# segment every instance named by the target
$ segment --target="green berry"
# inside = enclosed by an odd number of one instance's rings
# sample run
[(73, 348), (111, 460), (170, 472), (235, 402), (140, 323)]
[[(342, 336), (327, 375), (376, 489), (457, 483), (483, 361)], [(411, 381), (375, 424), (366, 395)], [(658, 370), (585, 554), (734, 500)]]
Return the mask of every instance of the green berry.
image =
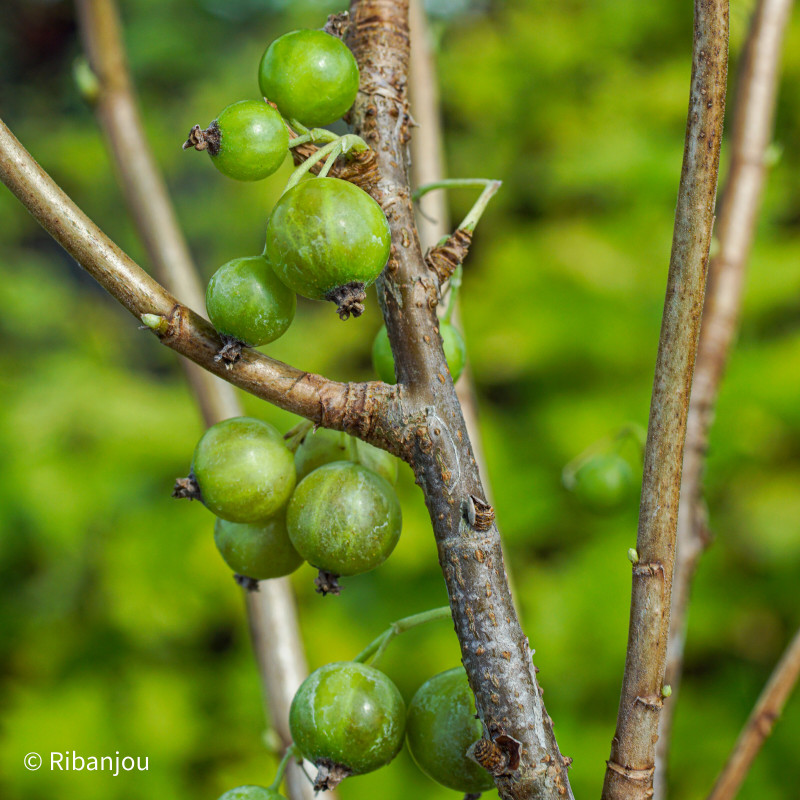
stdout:
[(475, 718), (475, 704), (464, 668), (458, 667), (434, 676), (421, 686), (410, 703), (407, 718), (407, 740), (410, 752), (420, 769), (437, 782), (462, 793), (481, 793), (494, 787), (494, 780), (490, 774), (466, 755), (468, 748), (483, 736), (482, 722)]
[(283, 35), (271, 43), (262, 57), (259, 69), (259, 83), (263, 97), (275, 103), (285, 117), (296, 120), (308, 127), (328, 125), (343, 116), (353, 104), (359, 87), (359, 70), (353, 54), (340, 39), (319, 30), (298, 30)]
[(254, 418), (240, 417), (222, 421), (208, 429), (199, 442), (194, 453), (192, 470), (206, 506), (220, 518), (233, 522), (257, 522), (273, 516), (286, 504), (295, 486), (294, 461), (280, 434), (272, 425)]
[[(445, 357), (454, 383), (460, 376), (466, 363), (466, 347), (463, 338), (458, 329), (448, 322), (440, 321), (439, 326)], [(378, 332), (373, 343), (372, 352), (373, 367), (382, 381), (392, 384), (396, 383), (395, 365), (386, 327), (384, 325)]]
[(321, 428), (307, 434), (295, 452), (295, 462), (298, 482), (320, 466), (336, 461), (351, 461), (359, 463), (394, 484), (398, 476), (398, 460), (389, 453), (339, 431)]
[[(388, 764), (399, 752), (403, 743), (405, 723), (405, 706), (399, 690), (386, 675), (373, 667), (355, 662), (340, 662), (326, 665), (313, 672), (299, 688), (291, 704), (289, 722), (292, 739), (304, 757), (327, 770), (340, 767), (340, 779), (348, 774), (356, 775), (369, 772)], [(329, 782), (326, 788), (333, 788)]]
[(226, 564), (237, 574), (257, 580), (262, 580), (280, 577), (291, 573), (299, 567), (303, 560), (291, 544), (286, 530), (285, 510), (281, 510), (274, 516), (259, 523), (236, 523), (217, 518), (214, 530), (215, 543)]
[(587, 459), (575, 472), (573, 490), (581, 503), (590, 509), (599, 512), (608, 512), (619, 508), (631, 494), (633, 479), (631, 467), (621, 455), (613, 453), (595, 455)]
[(254, 785), (245, 785), (229, 790), (222, 795), (218, 800), (285, 800), (284, 796), (280, 794), (277, 790)]
[(216, 271), (209, 282), (206, 293), (206, 305), (211, 321), (218, 332), (234, 338), (252, 347), (266, 344), (279, 338), (292, 323), (296, 308), (296, 295), (276, 277), (267, 259), (263, 256), (232, 259)]
[(350, 313), (357, 317), (363, 310), (364, 288), (372, 284), (382, 271), (388, 261), (391, 239), (388, 223), (379, 205), (363, 190), (350, 182), (328, 177), (306, 180), (293, 187), (280, 198), (269, 219), (267, 231), (267, 253), (277, 276), (289, 287), (302, 296), (318, 300), (327, 299), (337, 303), (340, 315), (345, 319)]
[(294, 546), (304, 559), (319, 569), (337, 576), (357, 575), (377, 567), (390, 555), (397, 543), (401, 530), (401, 507), (395, 491), (386, 480), (363, 466), (350, 462), (339, 461), (321, 466), (302, 480), (291, 499), (287, 514), (287, 530)]
[(225, 108), (205, 133), (207, 148), (217, 169), (228, 177), (243, 181), (256, 181), (273, 174), (281, 165), (288, 151), (288, 132), (279, 112), (264, 102), (247, 100), (235, 103)]

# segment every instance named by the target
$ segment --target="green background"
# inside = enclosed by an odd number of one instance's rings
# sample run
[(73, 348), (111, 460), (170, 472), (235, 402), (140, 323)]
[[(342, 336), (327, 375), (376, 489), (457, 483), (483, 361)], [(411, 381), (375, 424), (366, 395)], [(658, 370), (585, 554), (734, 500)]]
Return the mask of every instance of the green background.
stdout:
[[(629, 422), (646, 423), (682, 151), (690, 66), (691, 2), (619, 0), (514, 0), (477, 7), (441, 2), (435, 10), (450, 175), (500, 177), (506, 183), (480, 224), (464, 275), (463, 326), (476, 385), (489, 472), (519, 602), (562, 751), (576, 759), (570, 774), (577, 797), (598, 797), (616, 714), (627, 630), (630, 571), (625, 551), (636, 543), (636, 497), (618, 514), (599, 518), (579, 507), (560, 484), (561, 467), (587, 447)], [(212, 800), (234, 784), (270, 782), (275, 759), (265, 745), (261, 700), (239, 592), (213, 546), (211, 514), (199, 505), (171, 501), (171, 481), (186, 472), (202, 424), (173, 356), (87, 278), (4, 190), (0, 191), (0, 392), (0, 718), (0, 794), (9, 800), (46, 798)], [(741, 335), (725, 382), (711, 442), (707, 484), (714, 543), (698, 572), (687, 650), (687, 673), (677, 714), (672, 779), (676, 798), (704, 798), (774, 663), (800, 621), (800, 181), (800, 22), (793, 20), (787, 39), (775, 137), (782, 155), (771, 171), (749, 271)], [(128, 0), (123, 8), (129, 52), (151, 140), (204, 278), (227, 259), (262, 251), (265, 219), (289, 172), (250, 186), (227, 180), (201, 155), (179, 147), (193, 123), (207, 124), (228, 103), (257, 96), (256, 72), (261, 52), (274, 37), (297, 26), (320, 26), (332, 7), (320, 2)], [(6, 122), (56, 180), (130, 254), (147, 266), (91, 112), (81, 102), (71, 75), (79, 47), (70, 3), (5, 0), (0, 31), (0, 104)], [(352, 656), (393, 619), (446, 602), (423, 498), (405, 467), (399, 484), (405, 529), (394, 556), (376, 572), (348, 580), (340, 598), (319, 598), (307, 566), (294, 576), (311, 666)], [(340, 380), (370, 378), (369, 348), (380, 321), (372, 295), (365, 316), (342, 325), (329, 305), (302, 301), (294, 326), (267, 353)], [(793, 698), (739, 796), (761, 800), (794, 797), (800, 776), (800, 697)], [(459, 663), (451, 626), (439, 622), (393, 643), (384, 665), (407, 699), (428, 676)], [(80, 754), (149, 755), (150, 772), (125, 776), (29, 772), (21, 764), (26, 752), (75, 749)], [(344, 783), (342, 798), (457, 797), (421, 775), (404, 752), (388, 769)], [(732, 84), (752, 2), (734, 0), (731, 12)], [(291, 417), (247, 396), (246, 411), (288, 429)], [(465, 214), (472, 197), (465, 191), (451, 196), (454, 217)]]

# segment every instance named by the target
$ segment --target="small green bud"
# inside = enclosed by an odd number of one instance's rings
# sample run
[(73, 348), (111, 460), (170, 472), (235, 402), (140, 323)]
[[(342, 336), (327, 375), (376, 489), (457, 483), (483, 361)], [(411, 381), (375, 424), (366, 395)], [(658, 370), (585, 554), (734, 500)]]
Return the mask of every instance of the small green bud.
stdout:
[(639, 556), (637, 550), (634, 548), (629, 548), (627, 555), (628, 555), (628, 558), (633, 565), (636, 565), (639, 561)]
[(168, 330), (169, 324), (166, 318), (160, 315), (147, 313), (141, 316), (141, 320), (146, 327), (160, 334), (165, 334)]
[(764, 165), (769, 168), (774, 167), (781, 161), (783, 155), (784, 149), (783, 145), (778, 142), (773, 142), (767, 146), (764, 155)]
[(92, 105), (97, 102), (100, 92), (100, 84), (96, 75), (85, 58), (80, 57), (75, 60), (73, 67), (73, 76), (75, 83), (82, 98), (87, 104)]
[(663, 686), (662, 691), (661, 690), (662, 697), (666, 698), (670, 697), (672, 693), (672, 689), (671, 685), (668, 684)]

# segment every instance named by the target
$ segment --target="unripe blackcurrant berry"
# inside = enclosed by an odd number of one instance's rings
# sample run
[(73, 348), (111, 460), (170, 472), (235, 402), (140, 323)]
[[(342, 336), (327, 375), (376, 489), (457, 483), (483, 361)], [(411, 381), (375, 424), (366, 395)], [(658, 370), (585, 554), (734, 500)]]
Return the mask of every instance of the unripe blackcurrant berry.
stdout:
[(341, 317), (358, 316), (363, 312), (364, 289), (375, 281), (386, 265), (390, 253), (391, 237), (387, 220), (379, 205), (362, 189), (344, 180), (326, 177), (303, 181), (287, 191), (274, 207), (268, 223), (266, 243), (267, 253), (277, 276), (293, 291), (309, 299), (328, 300), (336, 303)]
[(215, 543), (225, 562), (236, 574), (256, 580), (264, 580), (288, 575), (299, 567), (303, 560), (291, 544), (286, 529), (284, 508), (272, 517), (257, 523), (238, 523), (217, 519), (214, 530)]
[[(401, 507), (395, 491), (385, 479), (362, 466), (351, 462), (333, 462), (317, 469), (301, 481), (291, 499), (287, 514), (287, 529), (293, 545), (303, 558), (323, 572), (335, 576), (352, 576), (376, 568), (390, 555), (397, 543), (401, 530)], [(321, 592), (327, 590), (320, 585)]]
[(262, 58), (259, 69), (259, 84), (263, 96), (275, 103), (285, 117), (296, 120), (309, 128), (327, 125), (342, 117), (353, 104), (359, 87), (359, 71), (354, 56), (341, 40), (325, 32), (317, 30), (298, 30), (283, 35), (271, 43)]
[(307, 434), (295, 452), (295, 461), (298, 482), (322, 465), (336, 461), (352, 461), (362, 465), (394, 484), (398, 476), (398, 460), (389, 453), (343, 432), (320, 428)]
[(253, 181), (262, 179), (274, 173), (281, 165), (288, 151), (288, 132), (279, 112), (271, 106), (261, 101), (248, 100), (234, 103), (226, 107), (205, 131), (195, 125), (183, 147), (208, 151), (215, 166), (226, 176), (243, 181)]
[(219, 333), (229, 336), (251, 347), (267, 344), (279, 338), (291, 325), (296, 309), (296, 295), (277, 278), (265, 256), (232, 259), (216, 271), (209, 282), (206, 293), (206, 304), (210, 319)]
[(240, 417), (222, 421), (208, 429), (199, 442), (194, 453), (192, 471), (201, 493), (204, 504), (219, 517), (227, 521), (249, 523), (264, 520), (277, 513), (288, 501), (296, 482), (293, 456), (286, 446), (281, 435), (272, 425), (254, 418)]
[(476, 717), (474, 700), (463, 666), (435, 675), (420, 687), (409, 705), (406, 730), (409, 749), (417, 765), (430, 777), (447, 787), (463, 793), (479, 793), (490, 789), (495, 785), (492, 776), (478, 764), (467, 756), (467, 749), (482, 737), (484, 727)]
[(355, 662), (340, 662), (326, 665), (316, 670), (304, 681), (292, 701), (289, 718), (290, 731), (294, 742), (304, 756), (320, 768), (316, 788), (331, 789), (344, 777), (366, 773), (388, 764), (402, 748), (405, 725), (405, 706), (399, 690), (386, 675), (373, 667)]

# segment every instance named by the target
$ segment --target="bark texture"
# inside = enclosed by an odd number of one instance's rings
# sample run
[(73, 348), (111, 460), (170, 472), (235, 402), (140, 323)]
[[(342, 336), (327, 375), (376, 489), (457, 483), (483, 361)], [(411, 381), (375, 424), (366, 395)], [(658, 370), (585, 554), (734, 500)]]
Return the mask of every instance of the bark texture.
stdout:
[(792, 6), (792, 0), (760, 0), (753, 15), (739, 72), (730, 143), (731, 160), (721, 199), (716, 231), (718, 252), (710, 261), (707, 289), (688, 415), (678, 520), (677, 545), (665, 682), (672, 686), (672, 696), (661, 715), (654, 796), (662, 800), (666, 797), (666, 775), (672, 724), (681, 678), (692, 580), (700, 557), (710, 543), (702, 484), (706, 452), (720, 385), (737, 331), (746, 265), (751, 249), (766, 172), (766, 151), (771, 139), (782, 43)]
[(667, 287), (650, 410), (637, 541), (638, 562), (634, 565), (627, 655), (616, 728), (602, 794), (604, 800), (642, 800), (653, 796), (653, 779), (666, 657), (682, 463), (691, 383), (700, 325), (713, 220), (726, 90), (728, 30), (728, 0), (695, 0), (693, 60), (686, 137)]
[(409, 120), (407, 90), (409, 59), (408, 0), (361, 0), (352, 4), (348, 41), (361, 68), (361, 87), (352, 115), (356, 131), (377, 152), (380, 179), (372, 194), (386, 213), (394, 241), (389, 263), (377, 287), (394, 355), (403, 409), (405, 454), (426, 497), (465, 666), (485, 730), (485, 738), (510, 751), (521, 745), (520, 766), (496, 778), (503, 798), (571, 798), (566, 764), (559, 752), (538, 686), (528, 641), (522, 631), (510, 596), (496, 524), (481, 532), (469, 524), (471, 506), (486, 499), (455, 390), (444, 358), (435, 310), (438, 302), (437, 281), (425, 265), (415, 223), (408, 181)]

